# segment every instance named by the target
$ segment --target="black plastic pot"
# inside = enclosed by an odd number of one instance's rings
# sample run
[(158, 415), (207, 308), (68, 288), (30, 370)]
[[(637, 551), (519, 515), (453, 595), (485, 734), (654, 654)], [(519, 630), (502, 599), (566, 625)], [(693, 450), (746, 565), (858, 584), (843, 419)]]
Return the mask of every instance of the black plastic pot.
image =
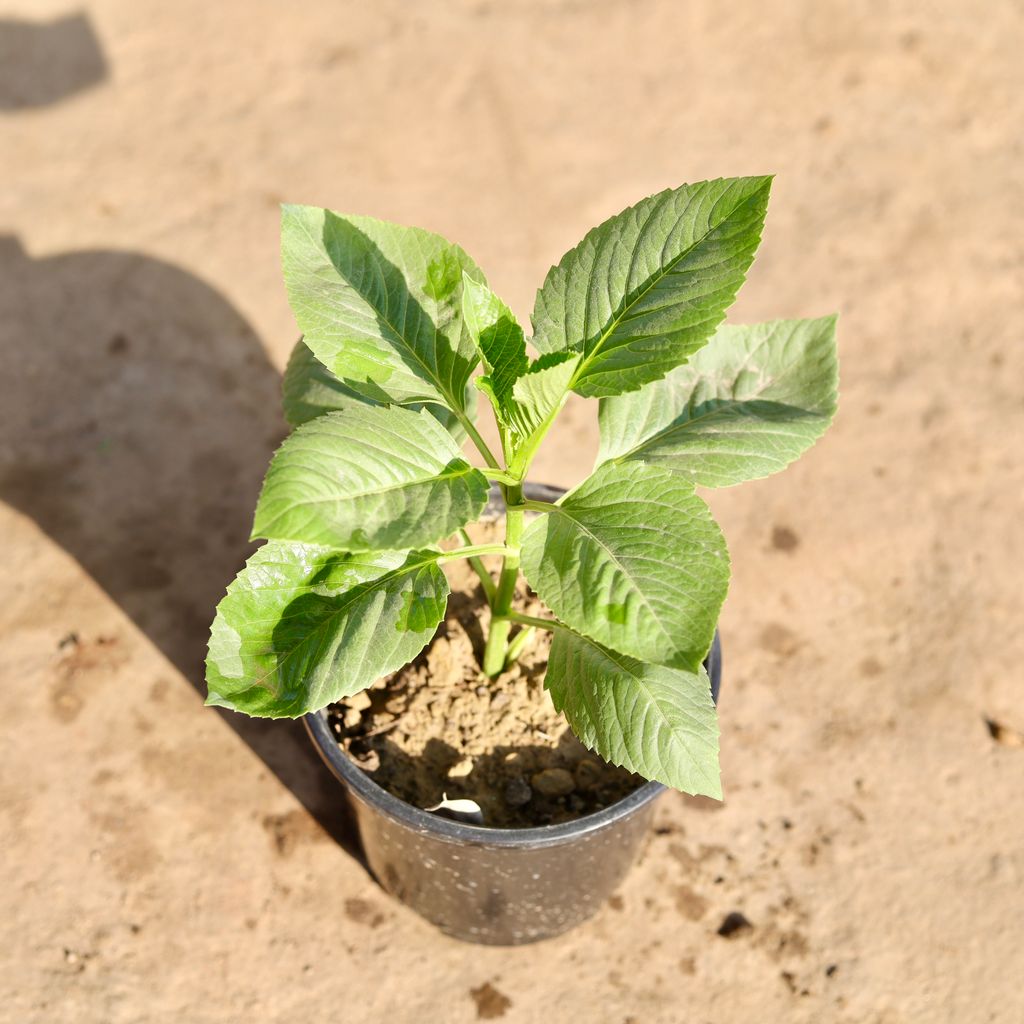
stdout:
[[(557, 935), (590, 917), (623, 881), (650, 826), (655, 799), (666, 787), (649, 782), (624, 799), (603, 810), (564, 824), (522, 829), (494, 829), (453, 821), (405, 803), (378, 786), (341, 750), (328, 725), (326, 711), (306, 716), (305, 725), (321, 757), (349, 793), (367, 863), (384, 889), (450, 935), (468, 941), (500, 945), (524, 944)], [(717, 634), (706, 662), (716, 703), (721, 680), (721, 649)], [(563, 492), (534, 486), (528, 496), (549, 500)]]

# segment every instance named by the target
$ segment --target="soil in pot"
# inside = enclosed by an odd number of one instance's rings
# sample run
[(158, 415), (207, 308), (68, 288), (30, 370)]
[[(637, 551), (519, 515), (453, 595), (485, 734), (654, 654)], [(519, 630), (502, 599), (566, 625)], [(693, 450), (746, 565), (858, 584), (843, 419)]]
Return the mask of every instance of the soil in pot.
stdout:
[[(480, 668), (488, 610), (479, 582), (467, 562), (455, 562), (446, 567), (452, 588), (447, 615), (431, 644), (410, 665), (359, 694), (330, 706), (328, 719), (341, 747), (377, 784), (412, 806), (431, 808), (442, 800), (469, 799), (480, 805), (486, 827), (521, 828), (565, 822), (603, 809), (644, 784), (643, 778), (606, 762), (582, 746), (553, 706), (543, 685), (551, 634), (538, 630), (516, 665), (493, 681), (486, 678)], [(521, 583), (515, 607), (531, 615), (543, 614), (542, 607)], [(495, 528), (485, 526), (479, 540), (497, 536)]]

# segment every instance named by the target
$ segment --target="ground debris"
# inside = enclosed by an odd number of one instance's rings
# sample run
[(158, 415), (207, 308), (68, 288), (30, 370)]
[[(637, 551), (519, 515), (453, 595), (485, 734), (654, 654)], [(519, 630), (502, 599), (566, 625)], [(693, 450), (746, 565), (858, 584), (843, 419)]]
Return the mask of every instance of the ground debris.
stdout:
[(745, 915), (738, 911), (732, 911), (726, 915), (718, 929), (717, 934), (725, 938), (730, 939), (753, 928), (752, 923), (747, 919)]

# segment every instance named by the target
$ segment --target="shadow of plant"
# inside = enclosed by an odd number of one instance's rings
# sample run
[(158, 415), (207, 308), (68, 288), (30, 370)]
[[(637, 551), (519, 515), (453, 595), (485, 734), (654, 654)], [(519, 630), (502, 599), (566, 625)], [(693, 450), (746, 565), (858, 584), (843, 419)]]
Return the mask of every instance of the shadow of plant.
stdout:
[[(212, 610), (254, 546), (246, 542), (258, 489), (271, 454), (286, 431), (280, 416), (280, 378), (251, 327), (224, 297), (196, 277), (165, 262), (130, 252), (86, 251), (34, 259), (14, 239), (0, 236), (0, 348), (6, 395), (0, 407), (0, 499), (25, 513), (74, 557), (201, 694), (205, 693), (203, 664)], [(267, 722), (223, 712), (223, 718), (331, 834), (351, 850), (351, 832), (337, 785), (318, 760), (298, 722)]]

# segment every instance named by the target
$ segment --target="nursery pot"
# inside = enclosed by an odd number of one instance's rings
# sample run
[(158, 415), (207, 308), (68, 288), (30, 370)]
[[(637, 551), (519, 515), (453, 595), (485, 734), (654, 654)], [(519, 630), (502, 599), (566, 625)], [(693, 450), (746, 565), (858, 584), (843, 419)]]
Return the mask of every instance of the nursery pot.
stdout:
[[(515, 829), (489, 828), (451, 820), (407, 804), (376, 784), (342, 751), (329, 727), (326, 710), (305, 716), (305, 726), (322, 759), (348, 792), (367, 864), (384, 889), (451, 936), (473, 942), (502, 945), (529, 943), (557, 935), (589, 918), (623, 881), (650, 826), (655, 799), (666, 789), (662, 784), (650, 781), (623, 799), (598, 812), (561, 824)], [(717, 703), (721, 674), (721, 644), (717, 633), (705, 663)], [(526, 485), (527, 498), (552, 501), (564, 491), (538, 485)]]

